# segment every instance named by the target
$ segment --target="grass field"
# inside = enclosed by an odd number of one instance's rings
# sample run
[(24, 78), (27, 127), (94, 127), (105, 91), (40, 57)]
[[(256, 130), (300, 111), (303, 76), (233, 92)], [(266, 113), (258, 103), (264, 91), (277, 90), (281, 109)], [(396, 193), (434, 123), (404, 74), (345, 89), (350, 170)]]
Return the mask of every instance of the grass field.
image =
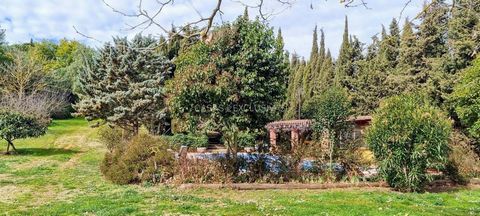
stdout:
[[(85, 121), (79, 119), (54, 121), (47, 135), (36, 139), (18, 140), (16, 144), (20, 154), (11, 156), (0, 155), (0, 214), (11, 215), (139, 215), (163, 214), (178, 215), (190, 214), (203, 215), (480, 215), (480, 188), (472, 189), (460, 189), (448, 192), (416, 194), (406, 194), (394, 192), (384, 189), (346, 189), (324, 190), (273, 190), (255, 191), (213, 190), (202, 189), (192, 190), (181, 190), (170, 187), (142, 185), (118, 186), (104, 180), (99, 171), (99, 164), (102, 159), (105, 148), (96, 139), (95, 129), (89, 128)], [(2, 141), (0, 150), (4, 152), (6, 144)]]

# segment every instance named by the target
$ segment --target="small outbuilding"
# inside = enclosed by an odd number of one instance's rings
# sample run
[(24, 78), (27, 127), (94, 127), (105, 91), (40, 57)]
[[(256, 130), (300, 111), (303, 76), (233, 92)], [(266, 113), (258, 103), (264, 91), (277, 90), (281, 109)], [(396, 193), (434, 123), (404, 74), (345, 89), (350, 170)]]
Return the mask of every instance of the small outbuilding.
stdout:
[[(310, 131), (314, 120), (308, 119), (299, 119), (297, 120), (293, 120), (277, 121), (269, 123), (264, 127), (269, 131), (270, 145), (273, 150), (277, 150), (277, 133), (282, 132), (291, 132), (291, 143), (292, 149), (295, 149), (299, 142), (299, 138), (301, 134), (305, 132)], [(354, 136), (358, 136), (363, 134), (365, 128), (369, 126), (371, 122), (372, 118), (371, 116), (359, 116), (357, 117), (353, 117), (348, 120), (353, 121), (355, 125), (354, 132), (353, 130)]]

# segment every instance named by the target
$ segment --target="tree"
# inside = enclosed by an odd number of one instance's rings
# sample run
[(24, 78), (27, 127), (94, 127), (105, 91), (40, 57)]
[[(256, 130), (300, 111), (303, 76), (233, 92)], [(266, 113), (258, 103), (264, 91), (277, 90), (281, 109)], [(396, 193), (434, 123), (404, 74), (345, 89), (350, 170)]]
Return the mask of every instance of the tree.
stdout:
[(393, 71), (389, 76), (387, 82), (391, 95), (396, 93), (417, 92), (421, 87), (418, 83), (417, 76), (420, 72), (422, 66), (421, 47), (416, 46), (417, 37), (413, 31), (413, 27), (411, 22), (406, 17), (405, 21), (400, 38), (400, 43), (398, 59), (398, 63), (396, 67)]
[(292, 72), (292, 79), (288, 87), (289, 96), (287, 99), (288, 107), (284, 117), (287, 119), (296, 119), (301, 118), (301, 111), (304, 100), (303, 79), (304, 74), (307, 66), (305, 60), (299, 60), (299, 63), (293, 68), (291, 68)]
[(480, 57), (477, 57), (471, 66), (465, 69), (460, 75), (460, 81), (455, 85), (454, 90), (451, 96), (450, 95), (450, 100), (454, 107), (455, 112), (458, 116), (463, 126), (466, 127), (470, 135), (478, 141), (476, 142), (480, 142), (480, 95), (478, 94), (480, 91)]
[[(145, 4), (142, 4), (143, 0), (139, 0), (136, 8), (127, 12), (114, 7), (105, 1), (102, 2), (114, 12), (125, 17), (137, 19), (139, 21), (134, 24), (127, 24), (128, 29), (133, 30), (141, 29), (142, 31), (152, 27), (152, 26), (157, 28), (165, 33), (169, 34), (173, 33), (185, 38), (196, 37), (200, 36), (203, 40), (207, 39), (213, 27), (215, 20), (219, 15), (224, 14), (222, 11), (224, 5), (222, 0), (216, 0), (210, 14), (205, 17), (199, 14), (199, 18), (186, 21), (182, 28), (175, 32), (169, 31), (168, 28), (158, 21), (157, 20), (166, 14), (164, 8), (169, 7), (173, 7), (180, 3), (170, 0), (157, 0), (153, 5), (149, 5), (149, 9), (145, 8)], [(268, 21), (273, 16), (282, 11), (291, 7), (291, 6), (297, 2), (293, 0), (277, 0), (268, 2), (269, 6), (273, 6), (273, 11), (271, 7), (267, 11), (265, 8), (266, 1), (262, 0), (252, 1), (243, 1), (241, 0), (236, 3), (238, 3), (245, 6), (244, 16), (248, 18), (248, 10), (249, 8), (257, 10), (260, 18), (264, 21)], [(363, 6), (364, 8), (368, 8), (367, 4), (365, 0), (339, 0), (339, 3), (347, 7), (352, 7)], [(195, 31), (186, 31), (194, 26), (201, 26), (200, 28), (196, 28)], [(80, 35), (87, 36), (79, 32), (74, 26), (74, 28)], [(313, 4), (310, 4), (310, 8), (313, 9)], [(406, 5), (410, 4), (408, 1)], [(198, 9), (192, 8), (196, 11)], [(153, 10), (151, 13), (148, 11)]]
[(451, 12), (451, 17), (448, 23), (448, 44), (450, 48), (450, 61), (449, 70), (452, 74), (470, 65), (474, 59), (476, 54), (480, 49), (479, 43), (480, 41), (480, 19), (479, 15), (480, 11), (480, 4), (474, 0), (456, 0)]
[(29, 55), (25, 52), (18, 49), (13, 49), (9, 54), (11, 60), (3, 67), (0, 68), (0, 88), (3, 94), (14, 94), (18, 96), (18, 98), (22, 98), (26, 95), (34, 94), (44, 90), (46, 87), (45, 75), (43, 72), (42, 65), (38, 64), (33, 57)]
[(389, 70), (396, 67), (398, 63), (398, 55), (400, 43), (400, 33), (398, 25), (396, 19), (393, 19), (390, 25), (390, 34), (383, 37), (380, 46), (379, 54), (381, 59), (382, 57), (385, 64), (385, 68)]
[(349, 135), (351, 123), (348, 120), (351, 114), (351, 102), (348, 97), (348, 93), (343, 89), (336, 86), (325, 91), (318, 96), (313, 98), (306, 106), (306, 113), (313, 117), (314, 121), (313, 126), (313, 130), (319, 140), (324, 139), (328, 141), (328, 156), (330, 169), (332, 169), (333, 161), (337, 156), (338, 151), (344, 144), (345, 139), (341, 139)]
[(7, 57), (5, 54), (5, 30), (1, 28), (1, 25), (0, 28), (0, 65), (2, 65), (5, 61), (6, 63)]
[(77, 41), (71, 41), (63, 39), (62, 38), (56, 47), (54, 54), (54, 58), (46, 64), (49, 71), (45, 71), (48, 75), (48, 89), (56, 91), (64, 92), (68, 94), (73, 94), (74, 90), (78, 77), (79, 73), (86, 61), (90, 61), (93, 57), (94, 51), (91, 49), (83, 45)]
[(283, 52), (279, 51), (274, 34), (272, 29), (258, 20), (252, 22), (241, 17), (231, 24), (226, 24), (215, 29), (212, 39), (208, 44), (200, 42), (178, 57), (175, 62), (177, 67), (174, 77), (169, 83), (169, 89), (170, 95), (169, 104), (173, 117), (194, 126), (194, 130), (201, 131), (210, 126), (215, 130), (223, 132), (230, 132), (232, 128), (237, 128), (242, 131), (249, 129), (259, 129), (264, 127), (266, 123), (280, 117), (275, 115), (282, 112), (275, 109), (278, 102), (283, 103), (285, 95), (288, 75)]
[(322, 84), (318, 87), (320, 88), (319, 92), (321, 92), (333, 86), (334, 86), (335, 76), (335, 67), (331, 53), (329, 49), (328, 49), (324, 60), (321, 69), (322, 73), (321, 74), (321, 78)]
[(404, 191), (422, 191), (430, 178), (427, 174), (427, 168), (443, 168), (447, 161), (449, 152), (448, 142), (452, 129), (451, 121), (438, 109), (433, 106), (422, 96), (411, 94), (405, 94), (384, 100), (379, 108), (374, 115), (372, 124), (367, 131), (365, 139), (370, 148), (373, 152), (379, 166), (380, 172), (390, 186), (396, 189)]
[(10, 152), (10, 146), (16, 152), (17, 150), (14, 145), (13, 140), (31, 137), (37, 137), (45, 134), (47, 129), (47, 125), (41, 123), (35, 118), (31, 116), (25, 115), (14, 111), (0, 110), (0, 138), (7, 141), (7, 148), (6, 153), (9, 154)]
[(450, 92), (452, 83), (447, 82), (453, 79), (446, 72), (447, 60), (446, 55), (448, 51), (447, 41), (448, 29), (448, 7), (444, 0), (436, 0), (424, 6), (424, 9), (419, 16), (421, 22), (418, 26), (416, 46), (419, 53), (414, 54), (413, 56), (419, 56), (421, 60), (418, 72), (414, 75), (416, 84), (423, 89), (432, 99), (436, 104), (440, 105), (444, 102), (446, 95)]
[(166, 111), (164, 105), (165, 96), (164, 91), (164, 87), (165, 81), (172, 75), (173, 67), (170, 61), (153, 49), (157, 41), (150, 37), (144, 37), (138, 34), (131, 42), (124, 38), (115, 38), (113, 44), (107, 43), (100, 51), (99, 55), (95, 57), (92, 63), (86, 65), (80, 76), (80, 102), (74, 106), (78, 115), (85, 116), (87, 120), (91, 120), (100, 119), (107, 123), (111, 123), (137, 135), (139, 127), (148, 123), (154, 120), (164, 119)]
[(318, 37), (317, 27), (316, 25), (313, 32), (312, 46), (311, 55), (310, 53), (310, 58), (307, 64), (307, 68), (305, 68), (303, 78), (302, 88), (304, 92), (304, 97), (305, 101), (310, 99), (313, 95), (314, 82), (316, 77), (318, 76), (319, 72), (317, 69), (317, 62), (319, 59)]
[(348, 19), (349, 18), (345, 17), (345, 24), (344, 29), (343, 38), (339, 53), (339, 57), (337, 59), (335, 66), (335, 84), (345, 86), (345, 83), (342, 83), (349, 74), (352, 74), (351, 67), (350, 69), (351, 63), (351, 55), (350, 50), (351, 52), (349, 37), (350, 36), (348, 30)]

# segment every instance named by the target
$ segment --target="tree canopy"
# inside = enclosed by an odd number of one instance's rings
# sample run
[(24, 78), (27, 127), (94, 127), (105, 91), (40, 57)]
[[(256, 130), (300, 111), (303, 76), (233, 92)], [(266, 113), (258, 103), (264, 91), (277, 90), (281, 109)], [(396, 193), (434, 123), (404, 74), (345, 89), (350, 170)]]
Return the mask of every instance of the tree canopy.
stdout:
[(286, 61), (283, 49), (283, 43), (274, 34), (272, 29), (258, 20), (250, 21), (248, 17), (242, 16), (232, 23), (223, 25), (215, 29), (210, 40), (196, 44), (176, 59), (175, 63), (177, 67), (174, 77), (169, 84), (169, 106), (174, 117), (195, 126), (194, 131), (209, 125), (221, 130), (225, 127), (237, 127), (241, 130), (261, 128), (268, 122), (275, 119), (283, 102), (286, 89), (287, 79)]
[(136, 134), (140, 126), (144, 125), (156, 120), (165, 118), (166, 112), (164, 104), (165, 96), (165, 91), (164, 86), (165, 82), (172, 74), (173, 66), (169, 60), (160, 53), (155, 51), (154, 47), (158, 42), (152, 38), (138, 35), (130, 42), (125, 38), (115, 38), (112, 44), (107, 42), (90, 64), (86, 65), (80, 76), (80, 101), (75, 106), (78, 114), (84, 116), (89, 120), (99, 119), (118, 126)]

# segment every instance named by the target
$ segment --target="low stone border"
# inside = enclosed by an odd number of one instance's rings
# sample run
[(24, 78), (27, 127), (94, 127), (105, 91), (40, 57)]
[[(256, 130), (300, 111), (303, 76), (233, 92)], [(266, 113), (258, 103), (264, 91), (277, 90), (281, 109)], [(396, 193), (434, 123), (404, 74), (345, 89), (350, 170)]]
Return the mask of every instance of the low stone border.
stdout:
[(294, 183), (278, 184), (274, 184), (252, 183), (243, 183), (221, 184), (183, 184), (178, 187), (180, 189), (196, 189), (200, 188), (213, 189), (224, 189), (247, 190), (257, 190), (280, 189), (321, 189), (344, 188), (352, 188), (359, 187), (357, 188), (372, 187), (389, 187), (385, 182), (360, 182), (358, 183), (335, 183), (313, 184)]
[[(324, 189), (347, 188), (389, 188), (387, 182), (369, 182), (347, 183), (342, 182), (338, 183), (325, 183), (321, 184), (311, 183), (292, 183), (278, 184), (256, 183), (243, 183), (221, 184), (182, 184), (177, 188), (182, 189), (223, 189), (246, 190), (258, 190), (281, 189)], [(450, 188), (459, 186), (462, 187), (462, 185), (457, 185), (453, 182), (448, 180), (439, 180), (431, 183), (429, 188)], [(471, 179), (468, 185), (463, 186), (480, 186), (480, 179)]]

